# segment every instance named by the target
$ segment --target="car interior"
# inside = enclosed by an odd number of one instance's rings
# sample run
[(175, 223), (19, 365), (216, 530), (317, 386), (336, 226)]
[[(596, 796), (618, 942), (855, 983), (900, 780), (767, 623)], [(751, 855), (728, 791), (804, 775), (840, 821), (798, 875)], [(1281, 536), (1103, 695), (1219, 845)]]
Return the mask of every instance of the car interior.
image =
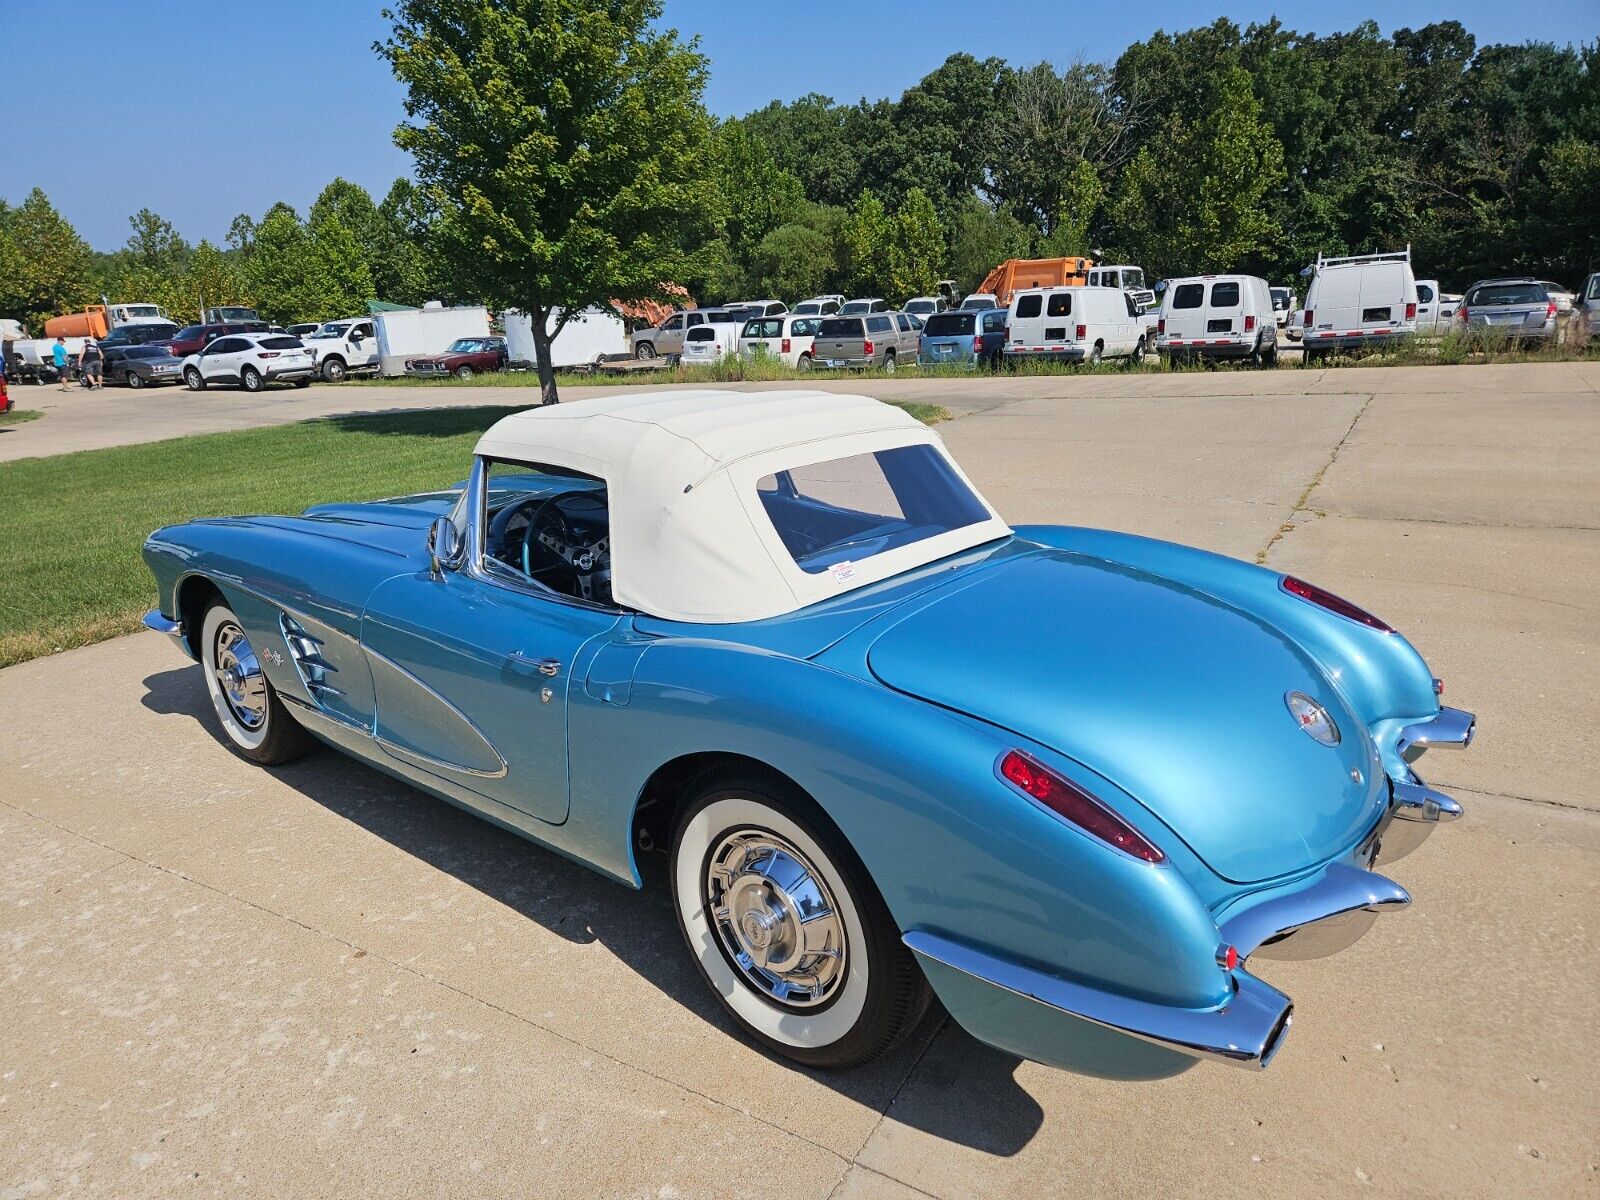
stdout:
[(487, 501), (487, 525), (484, 541), (485, 566), (493, 572), (507, 571), (565, 597), (605, 605), (612, 604), (609, 516), (606, 485), (600, 480), (555, 467), (534, 467), (518, 464), (492, 464)]

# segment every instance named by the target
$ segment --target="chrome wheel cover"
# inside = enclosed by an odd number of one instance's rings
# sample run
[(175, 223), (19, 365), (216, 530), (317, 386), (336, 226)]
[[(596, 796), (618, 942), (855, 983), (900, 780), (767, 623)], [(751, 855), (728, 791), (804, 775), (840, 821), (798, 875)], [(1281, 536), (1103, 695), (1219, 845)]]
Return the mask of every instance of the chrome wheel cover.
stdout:
[(744, 829), (725, 834), (707, 856), (702, 899), (725, 954), (753, 989), (770, 1001), (787, 1008), (812, 1009), (830, 1002), (842, 988), (848, 970), (848, 946), (844, 924), (832, 893), (814, 866), (790, 843), (766, 830)]
[(213, 655), (213, 672), (221, 690), (221, 696), (232, 716), (245, 729), (254, 733), (262, 728), (267, 720), (267, 695), (265, 678), (248, 639), (236, 623), (226, 622), (218, 629)]

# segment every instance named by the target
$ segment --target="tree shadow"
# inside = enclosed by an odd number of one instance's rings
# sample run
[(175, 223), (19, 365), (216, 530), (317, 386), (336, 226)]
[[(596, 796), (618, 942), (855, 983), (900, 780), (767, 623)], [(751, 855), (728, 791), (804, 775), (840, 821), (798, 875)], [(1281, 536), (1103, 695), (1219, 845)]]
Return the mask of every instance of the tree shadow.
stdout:
[(343, 432), (369, 435), (417, 437), (448, 439), (486, 431), (495, 421), (529, 406), (524, 404), (418, 409), (388, 409), (358, 410), (318, 418)]
[[(326, 746), (298, 762), (272, 769), (273, 774), (309, 799), (575, 944), (599, 943), (668, 998), (732, 1039), (740, 1036), (698, 974), (683, 947), (665, 881), (665, 854), (644, 866), (646, 888), (639, 893)], [(1044, 1121), (1041, 1106), (1012, 1076), (1022, 1060), (974, 1040), (935, 1004), (919, 1026), (899, 1047), (864, 1067), (842, 1072), (817, 1072), (768, 1054), (774, 1069), (807, 1076), (861, 1105), (892, 1113), (894, 1119), (940, 1138), (996, 1156), (1013, 1156), (1029, 1143)], [(193, 665), (148, 675), (141, 703), (155, 713), (192, 719), (206, 736), (221, 737), (198, 666)], [(914, 1086), (924, 1095), (903, 1104), (899, 1098)]]

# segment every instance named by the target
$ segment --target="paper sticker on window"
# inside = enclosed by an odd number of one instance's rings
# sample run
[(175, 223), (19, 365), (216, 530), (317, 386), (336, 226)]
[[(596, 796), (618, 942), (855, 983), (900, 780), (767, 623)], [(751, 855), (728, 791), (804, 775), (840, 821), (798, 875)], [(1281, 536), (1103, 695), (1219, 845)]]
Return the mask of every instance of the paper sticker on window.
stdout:
[(856, 574), (853, 562), (846, 561), (831, 565), (829, 569), (835, 581), (842, 582), (852, 579)]

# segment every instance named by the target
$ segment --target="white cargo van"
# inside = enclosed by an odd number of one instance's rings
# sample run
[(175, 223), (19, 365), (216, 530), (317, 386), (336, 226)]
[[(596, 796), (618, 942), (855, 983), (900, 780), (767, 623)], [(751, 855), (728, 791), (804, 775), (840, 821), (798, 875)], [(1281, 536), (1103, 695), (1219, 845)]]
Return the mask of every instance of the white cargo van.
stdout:
[(1339, 257), (1319, 256), (1306, 297), (1303, 330), (1306, 360), (1311, 361), (1332, 351), (1381, 345), (1416, 332), (1418, 294), (1408, 247), (1403, 251)]
[(1157, 349), (1164, 355), (1181, 358), (1198, 357), (1213, 359), (1245, 358), (1270, 365), (1276, 362), (1278, 328), (1269, 285), (1262, 278), (1239, 275), (1207, 275), (1169, 280), (1163, 295), (1157, 330)]
[(1119, 288), (1078, 286), (1023, 289), (1016, 292), (1008, 309), (1006, 358), (1011, 361), (1046, 358), (1070, 362), (1097, 361), (1102, 358), (1127, 357), (1137, 362), (1147, 350), (1144, 323), (1131, 294)]

